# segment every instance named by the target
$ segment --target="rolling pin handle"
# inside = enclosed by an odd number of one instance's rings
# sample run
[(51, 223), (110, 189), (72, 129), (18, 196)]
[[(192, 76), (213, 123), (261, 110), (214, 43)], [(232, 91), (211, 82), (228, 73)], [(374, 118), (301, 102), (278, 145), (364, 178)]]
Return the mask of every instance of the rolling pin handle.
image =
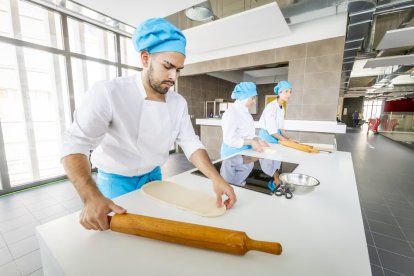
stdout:
[(247, 236), (246, 243), (247, 250), (253, 250), (265, 252), (276, 255), (280, 255), (282, 252), (282, 247), (280, 243), (275, 242), (271, 242), (259, 241), (251, 239)]

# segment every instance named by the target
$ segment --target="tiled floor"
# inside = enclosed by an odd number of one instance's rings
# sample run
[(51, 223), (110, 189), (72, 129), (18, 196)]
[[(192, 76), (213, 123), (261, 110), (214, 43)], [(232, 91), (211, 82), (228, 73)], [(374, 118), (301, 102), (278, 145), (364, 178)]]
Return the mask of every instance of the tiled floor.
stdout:
[(372, 270), (372, 275), (414, 275), (414, 165), (414, 151), (409, 147), (399, 144), (380, 135), (374, 135), (371, 131), (368, 136), (365, 130), (347, 129), (347, 134), (337, 136), (338, 150), (350, 151), (352, 155), (362, 211)]
[[(353, 160), (360, 198), (373, 275), (414, 275), (414, 182), (412, 177), (414, 168), (414, 151), (379, 135), (371, 134), (367, 136), (365, 131), (348, 129), (347, 134), (337, 135), (338, 150), (352, 152)], [(35, 226), (80, 209), (82, 204), (71, 184), (65, 181), (62, 182), (0, 198), (0, 275), (4, 276), (25, 275), (43, 275), (40, 258), (39, 249), (34, 233)], [(166, 165), (162, 168), (164, 177), (175, 175), (193, 167), (182, 154), (175, 154), (170, 156)]]

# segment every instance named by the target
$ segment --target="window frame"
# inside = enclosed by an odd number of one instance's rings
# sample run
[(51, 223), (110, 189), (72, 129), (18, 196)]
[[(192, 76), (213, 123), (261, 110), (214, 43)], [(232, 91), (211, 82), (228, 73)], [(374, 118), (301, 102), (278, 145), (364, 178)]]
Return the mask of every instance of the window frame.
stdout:
[[(122, 63), (122, 51), (120, 45), (120, 41), (121, 37), (131, 38), (131, 35), (121, 30), (117, 30), (114, 28), (107, 27), (103, 24), (76, 13), (65, 10), (60, 7), (52, 5), (51, 6), (31, 0), (25, 0), (25, 2), (41, 7), (50, 12), (56, 13), (60, 15), (61, 21), (62, 35), (63, 49), (53, 47), (22, 40), (17, 38), (4, 36), (0, 35), (0, 42), (12, 45), (17, 48), (21, 47), (20, 49), (26, 48), (38, 50), (64, 57), (66, 70), (67, 86), (69, 97), (70, 121), (71, 123), (75, 109), (74, 88), (72, 66), (71, 58), (76, 58), (81, 60), (97, 62), (103, 65), (116, 66), (116, 76), (122, 76), (122, 71), (130, 69), (140, 71), (142, 68)], [(71, 51), (69, 43), (68, 20), (69, 19), (78, 21), (83, 24), (88, 24), (100, 29), (111, 33), (115, 35), (115, 61), (108, 60), (89, 56), (84, 54), (76, 53)], [(0, 121), (0, 196), (6, 194), (20, 190), (30, 188), (49, 183), (66, 179), (65, 175), (39, 180), (13, 187), (10, 182), (7, 161), (5, 155), (5, 145), (2, 130), (1, 119)], [(16, 6), (20, 0), (10, 0), (10, 10), (11, 16), (14, 21), (20, 19)], [(14, 27), (12, 22), (12, 29)]]

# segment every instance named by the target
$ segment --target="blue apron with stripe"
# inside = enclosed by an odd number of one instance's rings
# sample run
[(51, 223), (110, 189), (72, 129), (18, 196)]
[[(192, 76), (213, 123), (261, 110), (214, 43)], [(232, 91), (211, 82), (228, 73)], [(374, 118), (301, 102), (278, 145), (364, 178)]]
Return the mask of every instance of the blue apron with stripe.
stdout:
[(151, 171), (145, 174), (131, 177), (108, 173), (98, 169), (97, 186), (104, 196), (111, 199), (133, 191), (139, 189), (144, 185), (149, 182), (158, 180), (162, 180), (161, 168), (158, 166)]
[(226, 144), (222, 144), (221, 149), (221, 158), (224, 158), (231, 155), (245, 150), (253, 148), (249, 145), (245, 145), (240, 148), (238, 148), (232, 147)]
[[(279, 140), (273, 136), (274, 135), (269, 134), (267, 130), (262, 128), (263, 129), (260, 129), (258, 136), (267, 142), (273, 144), (278, 144), (278, 142)], [(283, 135), (282, 134), (281, 130), (278, 130), (278, 134), (281, 135)]]

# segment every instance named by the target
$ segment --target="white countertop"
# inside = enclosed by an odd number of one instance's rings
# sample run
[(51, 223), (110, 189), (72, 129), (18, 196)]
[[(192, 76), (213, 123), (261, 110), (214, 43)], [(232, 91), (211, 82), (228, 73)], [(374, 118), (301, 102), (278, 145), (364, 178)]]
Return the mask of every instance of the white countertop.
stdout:
[[(79, 214), (75, 213), (44, 224), (36, 228), (41, 253), (44, 275), (67, 275), (71, 276), (110, 275), (238, 275), (345, 275), (371, 276), (371, 272), (351, 154), (344, 152), (309, 154), (275, 144), (276, 154), (261, 154), (248, 150), (245, 154), (297, 163), (298, 167), (295, 171), (316, 177), (321, 183), (312, 193), (304, 195), (294, 195), (293, 199), (289, 199), (257, 193), (243, 188), (235, 187), (238, 200), (233, 209), (227, 211), (225, 215), (215, 218), (200, 217), (162, 204), (143, 195), (139, 190), (120, 197), (114, 201), (132, 213), (230, 229), (244, 231), (251, 238), (259, 240), (281, 242), (283, 249), (282, 255), (278, 256), (252, 250), (243, 256), (239, 256), (188, 247), (110, 231), (101, 232), (89, 231), (82, 228), (78, 221)], [(167, 179), (191, 188), (212, 193), (210, 180), (186, 172)]]
[[(296, 120), (285, 120), (285, 130), (292, 131), (316, 132), (325, 133), (346, 133), (346, 124), (339, 124), (335, 121), (318, 121)], [(212, 118), (210, 119), (196, 119), (196, 125), (217, 126), (221, 126), (221, 118)], [(258, 121), (255, 121), (255, 127), (259, 129), (259, 125)]]

